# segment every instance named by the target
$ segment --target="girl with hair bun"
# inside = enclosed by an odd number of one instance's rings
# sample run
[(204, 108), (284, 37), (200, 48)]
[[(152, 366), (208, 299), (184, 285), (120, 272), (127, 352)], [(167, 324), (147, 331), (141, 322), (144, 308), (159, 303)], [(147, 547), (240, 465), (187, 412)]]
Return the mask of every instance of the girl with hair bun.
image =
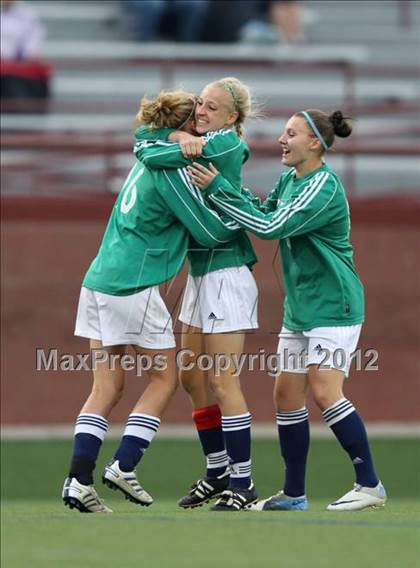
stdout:
[[(243, 352), (246, 329), (257, 329), (257, 307), (258, 291), (251, 269), (256, 259), (250, 240), (237, 224), (228, 219), (237, 228), (229, 243), (222, 243), (212, 249), (200, 245), (192, 235), (189, 246), (189, 272), (179, 317), (182, 323), (181, 348), (185, 354), (180, 372), (180, 381), (192, 400), (193, 418), (206, 460), (206, 473), (177, 504), (184, 508), (194, 508), (218, 496), (212, 511), (237, 511), (258, 500), (251, 473), (251, 414), (241, 388), (240, 379), (235, 373), (234, 357), (239, 358)], [(214, 163), (232, 185), (233, 191), (240, 192), (242, 167), (249, 155), (249, 150), (242, 138), (244, 123), (253, 113), (251, 95), (248, 87), (235, 77), (225, 77), (207, 85), (197, 98), (195, 113), (195, 136), (179, 131), (169, 133), (155, 132), (155, 141), (151, 132), (137, 132), (136, 156), (154, 173), (157, 184), (182, 201), (188, 194), (205, 203), (199, 190), (189, 182), (186, 167), (192, 164), (191, 158), (202, 157), (203, 164)], [(222, 355), (226, 363), (219, 369), (201, 370), (197, 362), (202, 353), (210, 355), (213, 361)]]
[(282, 151), (281, 161), (289, 170), (281, 175), (275, 187), (263, 203), (245, 189), (240, 196), (212, 165), (208, 168), (197, 162), (189, 169), (192, 182), (204, 190), (204, 194), (214, 206), (262, 239), (279, 239), (285, 289), (283, 325), (278, 346), (279, 367), (274, 389), (274, 396), (280, 447), (285, 465), (285, 481), (281, 492), (250, 507), (255, 510), (307, 510), (308, 503), (305, 493), (305, 473), (309, 442), (308, 412), (305, 405), (306, 391), (310, 391), (326, 422), (352, 461), (356, 479), (353, 489), (327, 507), (331, 511), (356, 510), (385, 505), (386, 493), (375, 472), (364, 425), (354, 406), (343, 394), (343, 383), (349, 372), (352, 355), (356, 349), (364, 317), (364, 291), (353, 262), (353, 251), (350, 241), (350, 221), (348, 204), (343, 186), (338, 176), (324, 161), (324, 156), (333, 145), (335, 136), (346, 137), (351, 134), (351, 121), (338, 110), (329, 115), (319, 110), (310, 109), (295, 113), (288, 121), (279, 140)]
[[(108, 427), (108, 417), (121, 398), (127, 366), (135, 369), (139, 375), (147, 374), (150, 381), (129, 415), (125, 430), (116, 453), (103, 472), (103, 483), (120, 491), (135, 504), (149, 506), (154, 500), (140, 485), (136, 476), (135, 468), (159, 428), (161, 417), (177, 387), (175, 344), (171, 316), (159, 292), (159, 284), (171, 279), (182, 269), (187, 254), (190, 233), (202, 247), (212, 247), (228, 242), (237, 229), (232, 229), (198, 200), (187, 194), (181, 205), (173, 192), (165, 192), (142, 162), (136, 161), (121, 189), (114, 206), (97, 255), (85, 275), (80, 295), (75, 334), (89, 339), (94, 361), (92, 390), (76, 420), (73, 451), (69, 472), (64, 484), (62, 497), (65, 504), (82, 512), (111, 512), (98, 495), (93, 484), (93, 475), (97, 458)], [(162, 92), (155, 100), (143, 100), (136, 120), (145, 131), (156, 126), (169, 129), (178, 128), (191, 131), (196, 98), (188, 92)], [(136, 357), (128, 360), (128, 345)]]

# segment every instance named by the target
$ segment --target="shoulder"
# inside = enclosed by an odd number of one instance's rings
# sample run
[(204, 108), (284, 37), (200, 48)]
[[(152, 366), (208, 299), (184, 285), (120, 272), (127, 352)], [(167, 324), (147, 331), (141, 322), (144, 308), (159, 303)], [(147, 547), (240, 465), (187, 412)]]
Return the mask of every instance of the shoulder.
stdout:
[(237, 142), (242, 140), (238, 136), (233, 130), (227, 129), (218, 129), (220, 130), (210, 131), (206, 133), (206, 134), (202, 136), (204, 142), (208, 142), (217, 140), (230, 141), (235, 141)]

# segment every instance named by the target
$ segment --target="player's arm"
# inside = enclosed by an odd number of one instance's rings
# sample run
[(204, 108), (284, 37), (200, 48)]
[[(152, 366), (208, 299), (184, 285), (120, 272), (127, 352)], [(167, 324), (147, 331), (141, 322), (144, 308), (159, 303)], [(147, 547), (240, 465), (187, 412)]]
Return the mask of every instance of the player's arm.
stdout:
[[(182, 168), (186, 166), (191, 165), (194, 158), (186, 158), (179, 143), (160, 145), (152, 145), (147, 143), (140, 144), (136, 143), (134, 150), (136, 157), (150, 169)], [(229, 154), (233, 154), (243, 147), (243, 143), (240, 139), (234, 132), (227, 130), (221, 130), (208, 133), (201, 138), (204, 144), (201, 157), (197, 161), (207, 166), (211, 159), (215, 160), (223, 157), (228, 158)], [(245, 153), (245, 161), (250, 153), (249, 152), (248, 149)]]
[(265, 213), (273, 212), (277, 207), (279, 189), (278, 189), (277, 185), (271, 191), (267, 198), (263, 200), (255, 195), (247, 188), (241, 187), (241, 195), (247, 200), (256, 208)]
[[(324, 225), (334, 214), (329, 206), (338, 190), (338, 183), (329, 173), (324, 171), (317, 174), (310, 180), (300, 193), (285, 203), (277, 206), (275, 210), (269, 213), (262, 212), (235, 190), (228, 181), (219, 174), (215, 176), (207, 188), (206, 192), (208, 199), (223, 211), (227, 213), (241, 225), (263, 239), (281, 239), (306, 233), (314, 230)], [(281, 177), (277, 186), (277, 198), (280, 193), (281, 187)], [(276, 194), (272, 192), (271, 199), (274, 199)], [(327, 211), (329, 218), (325, 218)]]
[(186, 227), (198, 243), (204, 246), (212, 248), (227, 242), (236, 237), (241, 228), (229, 215), (224, 220), (219, 213), (211, 209), (205, 201), (200, 191), (191, 184), (186, 173), (181, 170), (160, 170), (152, 172), (155, 182), (155, 187), (165, 202), (167, 206), (173, 213)]

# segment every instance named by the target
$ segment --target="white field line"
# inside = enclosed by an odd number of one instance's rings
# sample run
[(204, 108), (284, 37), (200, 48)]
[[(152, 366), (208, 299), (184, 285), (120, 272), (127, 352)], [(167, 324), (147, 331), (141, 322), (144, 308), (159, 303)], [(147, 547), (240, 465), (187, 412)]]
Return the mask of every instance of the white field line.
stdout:
[[(56, 424), (54, 425), (34, 425), (2, 426), (1, 431), (1, 440), (37, 440), (60, 439), (70, 439), (73, 435), (74, 426), (70, 424)], [(420, 438), (420, 423), (382, 422), (373, 422), (366, 425), (370, 438)], [(197, 435), (192, 424), (163, 425), (159, 430), (158, 435), (159, 439), (196, 439)], [(277, 435), (277, 429), (274, 423), (259, 423), (252, 426), (252, 437), (258, 439), (275, 439)], [(311, 424), (311, 438), (327, 438), (333, 436), (329, 428), (321, 423)], [(119, 424), (110, 427), (106, 438), (117, 439), (122, 435), (125, 425)]]

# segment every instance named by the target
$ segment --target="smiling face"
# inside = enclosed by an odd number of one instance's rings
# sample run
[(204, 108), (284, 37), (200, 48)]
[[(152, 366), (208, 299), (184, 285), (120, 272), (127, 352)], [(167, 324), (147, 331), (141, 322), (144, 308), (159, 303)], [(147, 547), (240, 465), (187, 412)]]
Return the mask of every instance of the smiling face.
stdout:
[(238, 118), (238, 113), (234, 110), (232, 97), (224, 88), (215, 84), (209, 84), (202, 92), (198, 98), (195, 111), (195, 122), (196, 132), (200, 135), (210, 131), (231, 127)]
[(298, 168), (306, 162), (321, 158), (322, 152), (320, 142), (315, 136), (304, 118), (300, 116), (292, 116), (288, 121), (282, 134), (278, 140), (282, 148), (282, 162), (285, 166)]

